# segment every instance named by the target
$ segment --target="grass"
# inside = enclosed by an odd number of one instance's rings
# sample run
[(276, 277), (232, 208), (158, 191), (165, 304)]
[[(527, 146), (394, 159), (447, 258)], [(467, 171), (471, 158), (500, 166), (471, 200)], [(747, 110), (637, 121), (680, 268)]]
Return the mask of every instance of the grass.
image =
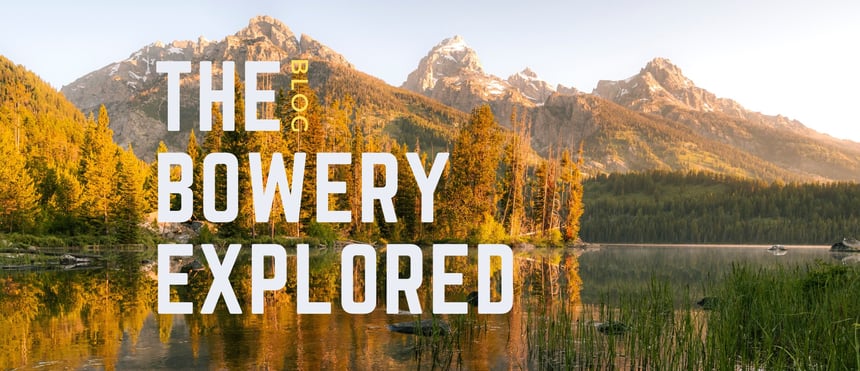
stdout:
[[(527, 330), (530, 363), (539, 369), (658, 369), (662, 370), (735, 369), (804, 370), (859, 369), (860, 365), (860, 303), (856, 295), (860, 290), (860, 269), (818, 262), (813, 265), (784, 268), (756, 268), (737, 266), (711, 287), (710, 294), (720, 298), (720, 305), (709, 312), (695, 306), (696, 297), (678, 302), (675, 291), (680, 289), (665, 281), (652, 280), (645, 291), (621, 290), (620, 298), (593, 305), (579, 305), (569, 300), (550, 304), (540, 300), (528, 303)], [(620, 323), (626, 325), (623, 333), (599, 333), (597, 323)], [(611, 301), (619, 304), (611, 306), (604, 303)]]

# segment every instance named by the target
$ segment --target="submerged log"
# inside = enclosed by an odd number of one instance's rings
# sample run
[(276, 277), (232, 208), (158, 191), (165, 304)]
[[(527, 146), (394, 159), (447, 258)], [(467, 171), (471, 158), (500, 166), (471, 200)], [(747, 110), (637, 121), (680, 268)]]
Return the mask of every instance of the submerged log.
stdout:
[(440, 320), (426, 319), (426, 320), (395, 323), (388, 325), (388, 329), (393, 332), (408, 334), (413, 334), (423, 336), (427, 336), (440, 335), (444, 336), (450, 334), (450, 326), (445, 322)]

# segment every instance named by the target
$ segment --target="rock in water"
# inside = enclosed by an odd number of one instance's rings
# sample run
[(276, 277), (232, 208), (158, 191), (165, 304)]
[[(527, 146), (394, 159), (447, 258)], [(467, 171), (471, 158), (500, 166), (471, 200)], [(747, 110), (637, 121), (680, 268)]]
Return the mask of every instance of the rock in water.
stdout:
[(629, 327), (625, 324), (621, 322), (610, 321), (603, 323), (595, 323), (598, 332), (609, 335), (619, 335), (623, 334), (629, 330)]
[(65, 254), (60, 257), (60, 264), (63, 265), (73, 265), (77, 263), (77, 258), (69, 254)]
[(425, 336), (441, 335), (444, 336), (450, 334), (450, 327), (446, 322), (439, 320), (427, 319), (420, 321), (413, 321), (396, 323), (388, 325), (388, 330), (395, 332)]

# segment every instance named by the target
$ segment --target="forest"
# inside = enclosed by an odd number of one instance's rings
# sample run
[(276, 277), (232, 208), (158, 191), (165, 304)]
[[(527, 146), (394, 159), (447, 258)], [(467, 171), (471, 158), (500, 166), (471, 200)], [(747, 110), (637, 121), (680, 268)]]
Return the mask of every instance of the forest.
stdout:
[[(327, 243), (342, 239), (382, 242), (468, 241), (489, 243), (527, 239), (544, 244), (558, 245), (577, 240), (582, 209), (581, 158), (565, 151), (540, 159), (531, 150), (527, 123), (513, 114), (514, 130), (502, 129), (488, 106), (476, 107), (456, 131), (448, 133), (406, 116), (394, 117), (383, 126), (348, 94), (320, 98), (306, 85), (278, 91), (275, 103), (262, 104), (263, 115), (280, 119), (282, 131), (252, 132), (244, 129), (244, 85), (235, 77), (235, 131), (222, 131), (222, 111), (218, 103), (212, 106), (213, 129), (200, 139), (192, 132), (185, 148), (169, 148), (162, 142), (156, 152), (185, 152), (192, 158), (194, 210), (190, 221), (202, 221), (202, 159), (210, 153), (227, 152), (238, 157), (239, 215), (230, 223), (204, 223), (199, 237), (255, 240), (285, 237), (311, 237)], [(36, 75), (0, 57), (0, 155), (7, 161), (0, 174), (7, 181), (0, 184), (0, 230), (10, 241), (23, 236), (49, 236), (56, 245), (155, 243), (158, 173), (157, 155), (151, 164), (140, 160), (129, 143), (126, 148), (114, 143), (109, 113), (103, 105), (97, 112), (84, 115)], [(398, 219), (395, 223), (386, 222), (377, 203), (374, 222), (363, 222), (357, 212), (348, 223), (317, 223), (313, 215), (316, 208), (315, 171), (305, 175), (299, 222), (285, 222), (280, 200), (276, 194), (268, 223), (255, 222), (247, 153), (261, 153), (263, 174), (267, 174), (272, 153), (282, 153), (289, 172), (294, 152), (307, 153), (307, 168), (314, 168), (317, 152), (346, 152), (358, 159), (365, 152), (389, 152), (397, 158), (399, 173), (394, 205)], [(436, 192), (434, 223), (421, 223), (421, 195), (406, 159), (406, 152), (417, 152), (426, 170), (431, 166), (428, 157), (447, 147), (451, 157)], [(329, 179), (346, 182), (347, 193), (330, 195), (329, 204), (333, 210), (359, 210), (362, 168), (355, 163), (330, 167)], [(215, 202), (217, 210), (224, 210), (225, 168), (216, 167)], [(310, 121), (306, 131), (292, 131), (289, 123), (299, 113)], [(308, 109), (297, 113), (289, 102), (298, 94), (309, 98)], [(374, 183), (384, 182), (384, 168), (375, 167)], [(181, 175), (177, 167), (170, 169), (173, 181)], [(178, 195), (171, 195), (174, 210), (181, 201)], [(305, 80), (308, 76), (297, 72), (291, 78)], [(432, 145), (431, 151), (421, 150), (422, 143)]]
[(860, 235), (860, 184), (847, 182), (797, 183), (769, 182), (703, 172), (653, 172), (599, 175), (585, 181), (585, 213), (582, 220), (582, 238), (588, 241), (628, 243), (717, 243), (804, 244), (829, 245), (848, 237)]
[[(532, 150), (532, 127), (527, 114), (512, 113), (510, 128), (502, 128), (488, 106), (476, 107), (462, 122), (450, 115), (451, 127), (427, 123), (410, 114), (379, 116), (373, 113), (374, 92), (364, 92), (353, 98), (350, 86), (326, 88), (322, 99), (306, 86), (278, 91), (276, 102), (262, 105), (264, 115), (282, 120), (282, 132), (245, 132), (242, 83), (235, 84), (236, 131), (221, 131), (221, 108), (212, 106), (213, 130), (205, 134), (192, 132), (185, 148), (169, 148), (162, 142), (157, 152), (187, 152), (197, 170), (208, 153), (230, 152), (246, 163), (249, 152), (260, 152), (266, 175), (272, 153), (279, 152), (288, 160), (297, 152), (307, 152), (307, 168), (315, 167), (316, 152), (348, 152), (355, 158), (366, 152), (390, 152), (398, 159), (398, 191), (394, 200), (398, 222), (384, 222), (379, 204), (375, 205), (376, 222), (362, 222), (357, 212), (349, 223), (316, 223), (315, 173), (305, 177), (299, 223), (286, 223), (277, 195), (268, 223), (255, 223), (247, 163), (239, 165), (240, 211), (233, 223), (205, 223), (200, 238), (262, 239), (284, 237), (311, 237), (326, 242), (343, 239), (382, 242), (432, 242), (439, 241), (508, 242), (524, 241), (547, 245), (560, 245), (574, 241), (644, 243), (773, 243), (831, 244), (845, 237), (860, 236), (860, 184), (839, 182), (802, 183), (766, 182), (738, 176), (699, 172), (651, 172), (595, 175), (585, 180), (581, 171), (582, 149), (578, 152), (551, 150), (542, 158)], [(0, 154), (5, 164), (0, 170), (0, 228), (6, 241), (39, 239), (39, 244), (62, 245), (156, 243), (157, 161), (147, 163), (139, 159), (131, 145), (123, 147), (114, 142), (110, 117), (105, 107), (85, 115), (34, 74), (0, 56)], [(420, 194), (406, 159), (406, 152), (418, 152), (426, 171), (433, 155), (444, 150), (451, 155), (436, 192), (434, 223), (420, 222)], [(332, 210), (359, 210), (361, 203), (361, 166), (356, 164), (332, 166), (329, 179), (346, 182), (347, 193), (329, 197)], [(309, 118), (308, 131), (293, 132), (288, 124), (295, 115), (289, 101), (299, 93), (311, 98), (308, 110), (301, 113)], [(195, 209), (191, 221), (202, 221), (202, 172), (194, 171), (193, 193)], [(222, 210), (225, 178), (222, 168), (216, 176), (216, 208)], [(385, 181), (382, 167), (375, 169), (374, 183)]]

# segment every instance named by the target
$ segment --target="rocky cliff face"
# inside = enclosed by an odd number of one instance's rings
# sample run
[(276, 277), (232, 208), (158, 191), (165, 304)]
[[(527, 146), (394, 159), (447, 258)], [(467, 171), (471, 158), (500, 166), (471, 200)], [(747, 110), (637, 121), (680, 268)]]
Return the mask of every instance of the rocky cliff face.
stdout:
[(406, 89), (426, 95), (443, 103), (466, 112), (483, 103), (490, 104), (497, 118), (503, 125), (507, 125), (513, 106), (534, 106), (535, 102), (527, 97), (508, 81), (485, 72), (474, 49), (470, 48), (460, 35), (444, 40), (432, 48), (428, 54), (420, 61), (416, 70), (409, 74), (402, 87)]
[[(202, 60), (213, 61), (214, 85), (220, 86), (220, 62), (227, 60), (236, 61), (236, 71), (244, 80), (244, 61), (249, 60), (281, 61), (282, 73), (288, 73), (289, 60), (299, 58), (317, 60), (352, 67), (345, 58), (328, 47), (306, 35), (299, 38), (283, 23), (269, 16), (260, 16), (251, 19), (247, 27), (219, 41), (209, 41), (202, 37), (195, 41), (174, 41), (170, 43), (155, 42), (131, 54), (127, 59), (113, 63), (78, 79), (61, 89), (64, 95), (84, 112), (96, 111), (101, 103), (105, 105), (111, 118), (115, 141), (124, 146), (133, 143), (138, 154), (146, 160), (152, 160), (159, 141), (164, 140), (170, 149), (184, 149), (191, 128), (197, 127), (197, 90), (199, 86), (197, 75), (198, 62)], [(183, 75), (181, 82), (182, 86), (181, 132), (166, 132), (166, 75), (156, 73), (156, 62), (166, 60), (191, 60), (193, 68), (192, 73)]]
[(767, 115), (749, 110), (734, 100), (717, 97), (712, 93), (695, 85), (679, 68), (665, 58), (654, 58), (636, 74), (624, 80), (613, 81), (605, 80), (599, 82), (592, 93), (635, 111), (657, 115), (674, 122), (682, 123), (698, 135), (740, 149), (797, 174), (814, 179), (857, 179), (850, 173), (860, 168), (860, 147), (855, 143), (836, 139), (813, 131), (799, 122), (780, 115)]
[(661, 114), (668, 107), (675, 107), (701, 113), (714, 112), (741, 119), (759, 121), (764, 124), (774, 127), (782, 127), (794, 129), (802, 129), (803, 125), (796, 121), (780, 116), (769, 116), (747, 110), (737, 102), (726, 98), (719, 98), (712, 93), (695, 85), (690, 79), (683, 75), (681, 69), (664, 58), (655, 58), (647, 63), (645, 67), (641, 69), (639, 73), (623, 80), (614, 81), (610, 80), (601, 80), (592, 93), (610, 100), (621, 105), (641, 112)]
[(556, 92), (556, 89), (543, 80), (539, 79), (537, 74), (528, 67), (522, 71), (508, 77), (507, 81), (511, 86), (513, 88), (520, 92), (525, 98), (538, 105), (542, 105), (550, 95)]
[[(422, 148), (448, 148), (458, 126), (468, 118), (464, 113), (481, 104), (489, 104), (500, 124), (507, 126), (514, 108), (530, 124), (533, 149), (544, 156), (566, 148), (576, 151), (583, 144), (587, 173), (652, 170), (702, 170), (769, 180), (860, 180), (860, 143), (839, 140), (810, 130), (798, 122), (781, 116), (770, 116), (748, 110), (730, 99), (720, 98), (691, 82), (677, 66), (662, 58), (654, 59), (630, 79), (600, 82), (591, 95), (560, 85), (551, 87), (528, 68), (505, 79), (485, 72), (476, 53), (460, 36), (446, 39), (431, 49), (401, 86), (418, 94), (388, 86), (384, 82), (355, 70), (341, 55), (305, 34), (297, 37), (286, 25), (270, 17), (256, 17), (242, 30), (219, 41), (199, 40), (149, 44), (125, 59), (88, 74), (61, 90), (83, 112), (93, 111), (103, 102), (108, 108), (116, 141), (123, 145), (134, 144), (137, 155), (151, 161), (158, 141), (164, 140), (173, 151), (185, 149), (188, 132), (198, 124), (197, 64), (201, 60), (214, 61), (216, 87), (220, 86), (220, 61), (236, 60), (236, 72), (243, 78), (245, 60), (279, 60), (286, 75), (289, 58), (310, 58), (318, 68), (309, 81), (321, 97), (339, 99), (348, 95), (365, 106), (371, 120), (380, 124), (376, 135), (393, 135), (396, 140), (411, 145), (422, 139)], [(161, 60), (193, 60), (194, 72), (182, 76), (181, 132), (166, 132), (166, 76), (155, 72), (155, 62)], [(286, 83), (273, 79), (273, 89)], [(415, 138), (415, 132), (425, 132), (421, 138)]]
[[(401, 87), (433, 98), (467, 112), (479, 104), (489, 102), (491, 106), (506, 107), (507, 114), (513, 106), (532, 107), (542, 105), (550, 95), (555, 94), (557, 89), (538, 77), (537, 73), (527, 67), (523, 70), (504, 79), (485, 72), (474, 49), (470, 48), (459, 35), (444, 40), (432, 48), (420, 62), (415, 70), (410, 73)], [(571, 95), (577, 93), (576, 89), (558, 85), (559, 94)], [(507, 116), (496, 113), (497, 118), (505, 122)]]

